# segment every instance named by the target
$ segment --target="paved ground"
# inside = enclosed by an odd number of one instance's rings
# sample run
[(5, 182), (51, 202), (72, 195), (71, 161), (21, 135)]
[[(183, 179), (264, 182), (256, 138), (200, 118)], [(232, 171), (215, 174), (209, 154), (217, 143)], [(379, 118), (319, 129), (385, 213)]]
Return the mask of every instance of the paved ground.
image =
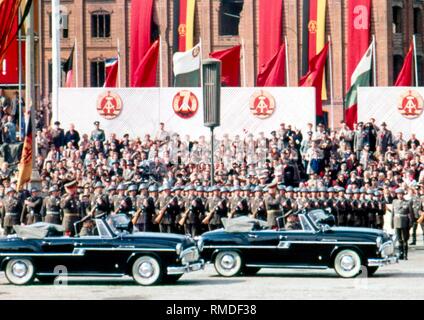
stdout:
[(68, 285), (43, 285), (36, 282), (32, 286), (21, 287), (8, 284), (2, 272), (0, 276), (0, 299), (147, 299), (206, 299), (210, 300), (221, 299), (386, 299), (424, 299), (424, 251), (411, 249), (410, 259), (397, 264), (385, 267), (378, 271), (373, 278), (342, 279), (337, 277), (333, 270), (323, 271), (308, 271), (263, 269), (255, 276), (251, 277), (223, 278), (216, 276), (213, 266), (208, 265), (205, 271), (185, 275), (177, 284), (153, 287), (142, 287), (135, 284), (131, 278), (122, 279), (76, 278), (69, 280)]

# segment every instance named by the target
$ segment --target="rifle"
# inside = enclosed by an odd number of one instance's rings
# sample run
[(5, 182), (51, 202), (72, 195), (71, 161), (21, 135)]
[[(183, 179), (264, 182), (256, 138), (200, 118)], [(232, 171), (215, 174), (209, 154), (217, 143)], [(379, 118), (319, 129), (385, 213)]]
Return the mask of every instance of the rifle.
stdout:
[(258, 208), (255, 213), (252, 214), (252, 218), (256, 219), (257, 216), (259, 212), (265, 210), (264, 201), (265, 200), (261, 200), (261, 204)]
[(201, 223), (204, 224), (209, 224), (211, 219), (216, 211), (217, 211), (218, 207), (222, 204), (224, 200), (221, 200), (214, 208), (212, 211), (208, 212), (207, 216), (203, 219)]
[(181, 218), (178, 222), (179, 225), (183, 226), (185, 223), (188, 217), (188, 215), (189, 211), (193, 209), (191, 205), (183, 214)]
[(234, 210), (231, 211), (228, 215), (229, 218), (233, 218), (233, 217), (237, 210), (237, 208), (241, 208), (242, 207), (242, 203), (243, 202), (239, 201), (236, 206)]
[(157, 216), (154, 221), (155, 224), (160, 224), (160, 222), (161, 222), (166, 211), (167, 208), (168, 210), (168, 207), (172, 201), (173, 201), (175, 197), (173, 197), (167, 204), (167, 205), (162, 208)]

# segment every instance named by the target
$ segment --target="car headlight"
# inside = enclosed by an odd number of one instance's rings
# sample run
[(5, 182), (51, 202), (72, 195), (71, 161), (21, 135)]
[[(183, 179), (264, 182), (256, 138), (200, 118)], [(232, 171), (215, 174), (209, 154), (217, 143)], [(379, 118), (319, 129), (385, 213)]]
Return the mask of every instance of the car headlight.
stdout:
[(188, 264), (188, 263), (197, 261), (199, 258), (199, 253), (197, 248), (195, 247), (191, 247), (184, 250), (181, 255), (181, 263), (184, 264)]
[(179, 257), (181, 255), (182, 249), (182, 244), (180, 243), (176, 245), (176, 253)]
[(383, 242), (383, 240), (381, 236), (378, 236), (376, 239), (376, 244), (377, 248), (380, 248)]
[(202, 252), (204, 245), (204, 241), (202, 237), (200, 235), (197, 239), (197, 246), (200, 252), (201, 250)]

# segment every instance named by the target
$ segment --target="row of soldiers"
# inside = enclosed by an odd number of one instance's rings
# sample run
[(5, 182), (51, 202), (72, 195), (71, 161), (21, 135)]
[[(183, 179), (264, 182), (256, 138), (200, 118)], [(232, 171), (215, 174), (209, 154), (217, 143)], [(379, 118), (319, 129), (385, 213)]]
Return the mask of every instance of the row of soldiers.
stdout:
[[(266, 221), (271, 228), (281, 227), (292, 228), (296, 219), (296, 213), (302, 210), (327, 209), (335, 216), (337, 225), (342, 226), (367, 227), (383, 229), (384, 225), (384, 216), (388, 208), (392, 208), (392, 199), (384, 197), (380, 190), (346, 189), (341, 187), (327, 188), (295, 188), (274, 183), (269, 185), (251, 187), (247, 186), (227, 188), (214, 186), (206, 188), (201, 186), (163, 186), (139, 184), (111, 186), (107, 188), (99, 181), (94, 186), (94, 192), (77, 193), (77, 183), (73, 181), (65, 184), (65, 192), (63, 196), (57, 186), (51, 186), (48, 196), (42, 197), (37, 189), (32, 189), (29, 197), (22, 199), (13, 188), (7, 188), (5, 197), (0, 203), (1, 221), (5, 234), (13, 234), (13, 224), (30, 224), (41, 221), (63, 225), (69, 235), (75, 234), (74, 223), (88, 217), (114, 213), (123, 213), (128, 215), (136, 228), (140, 231), (152, 231), (186, 233), (195, 236), (207, 231), (222, 227), (222, 218), (244, 216), (249, 216)], [(424, 207), (424, 198), (417, 193), (407, 202), (411, 204), (411, 221), (416, 221)], [(283, 221), (278, 226), (278, 220)]]

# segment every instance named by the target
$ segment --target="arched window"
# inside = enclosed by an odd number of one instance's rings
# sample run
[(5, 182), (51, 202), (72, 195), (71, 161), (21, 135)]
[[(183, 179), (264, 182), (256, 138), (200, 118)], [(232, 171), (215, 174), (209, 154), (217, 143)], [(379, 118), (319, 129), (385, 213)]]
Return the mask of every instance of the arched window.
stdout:
[(98, 58), (90, 61), (90, 86), (93, 87), (101, 87), (104, 85), (105, 79), (105, 62), (104, 58)]
[(110, 37), (111, 23), (111, 17), (109, 12), (103, 10), (99, 10), (92, 13), (91, 14), (91, 36), (94, 38), (106, 38)]
[(423, 25), (422, 14), (422, 10), (419, 8), (414, 8), (414, 34), (422, 34)]
[(219, 12), (219, 36), (230, 36), (239, 35), (239, 30), (240, 14), (243, 8), (244, 0), (221, 0)]
[(393, 6), (392, 10), (393, 12), (392, 22), (393, 24), (393, 33), (402, 33), (402, 8), (398, 6)]
[(393, 77), (394, 81), (396, 80), (401, 70), (403, 65), (403, 61), (404, 59), (402, 55), (397, 55), (397, 54), (393, 56)]

